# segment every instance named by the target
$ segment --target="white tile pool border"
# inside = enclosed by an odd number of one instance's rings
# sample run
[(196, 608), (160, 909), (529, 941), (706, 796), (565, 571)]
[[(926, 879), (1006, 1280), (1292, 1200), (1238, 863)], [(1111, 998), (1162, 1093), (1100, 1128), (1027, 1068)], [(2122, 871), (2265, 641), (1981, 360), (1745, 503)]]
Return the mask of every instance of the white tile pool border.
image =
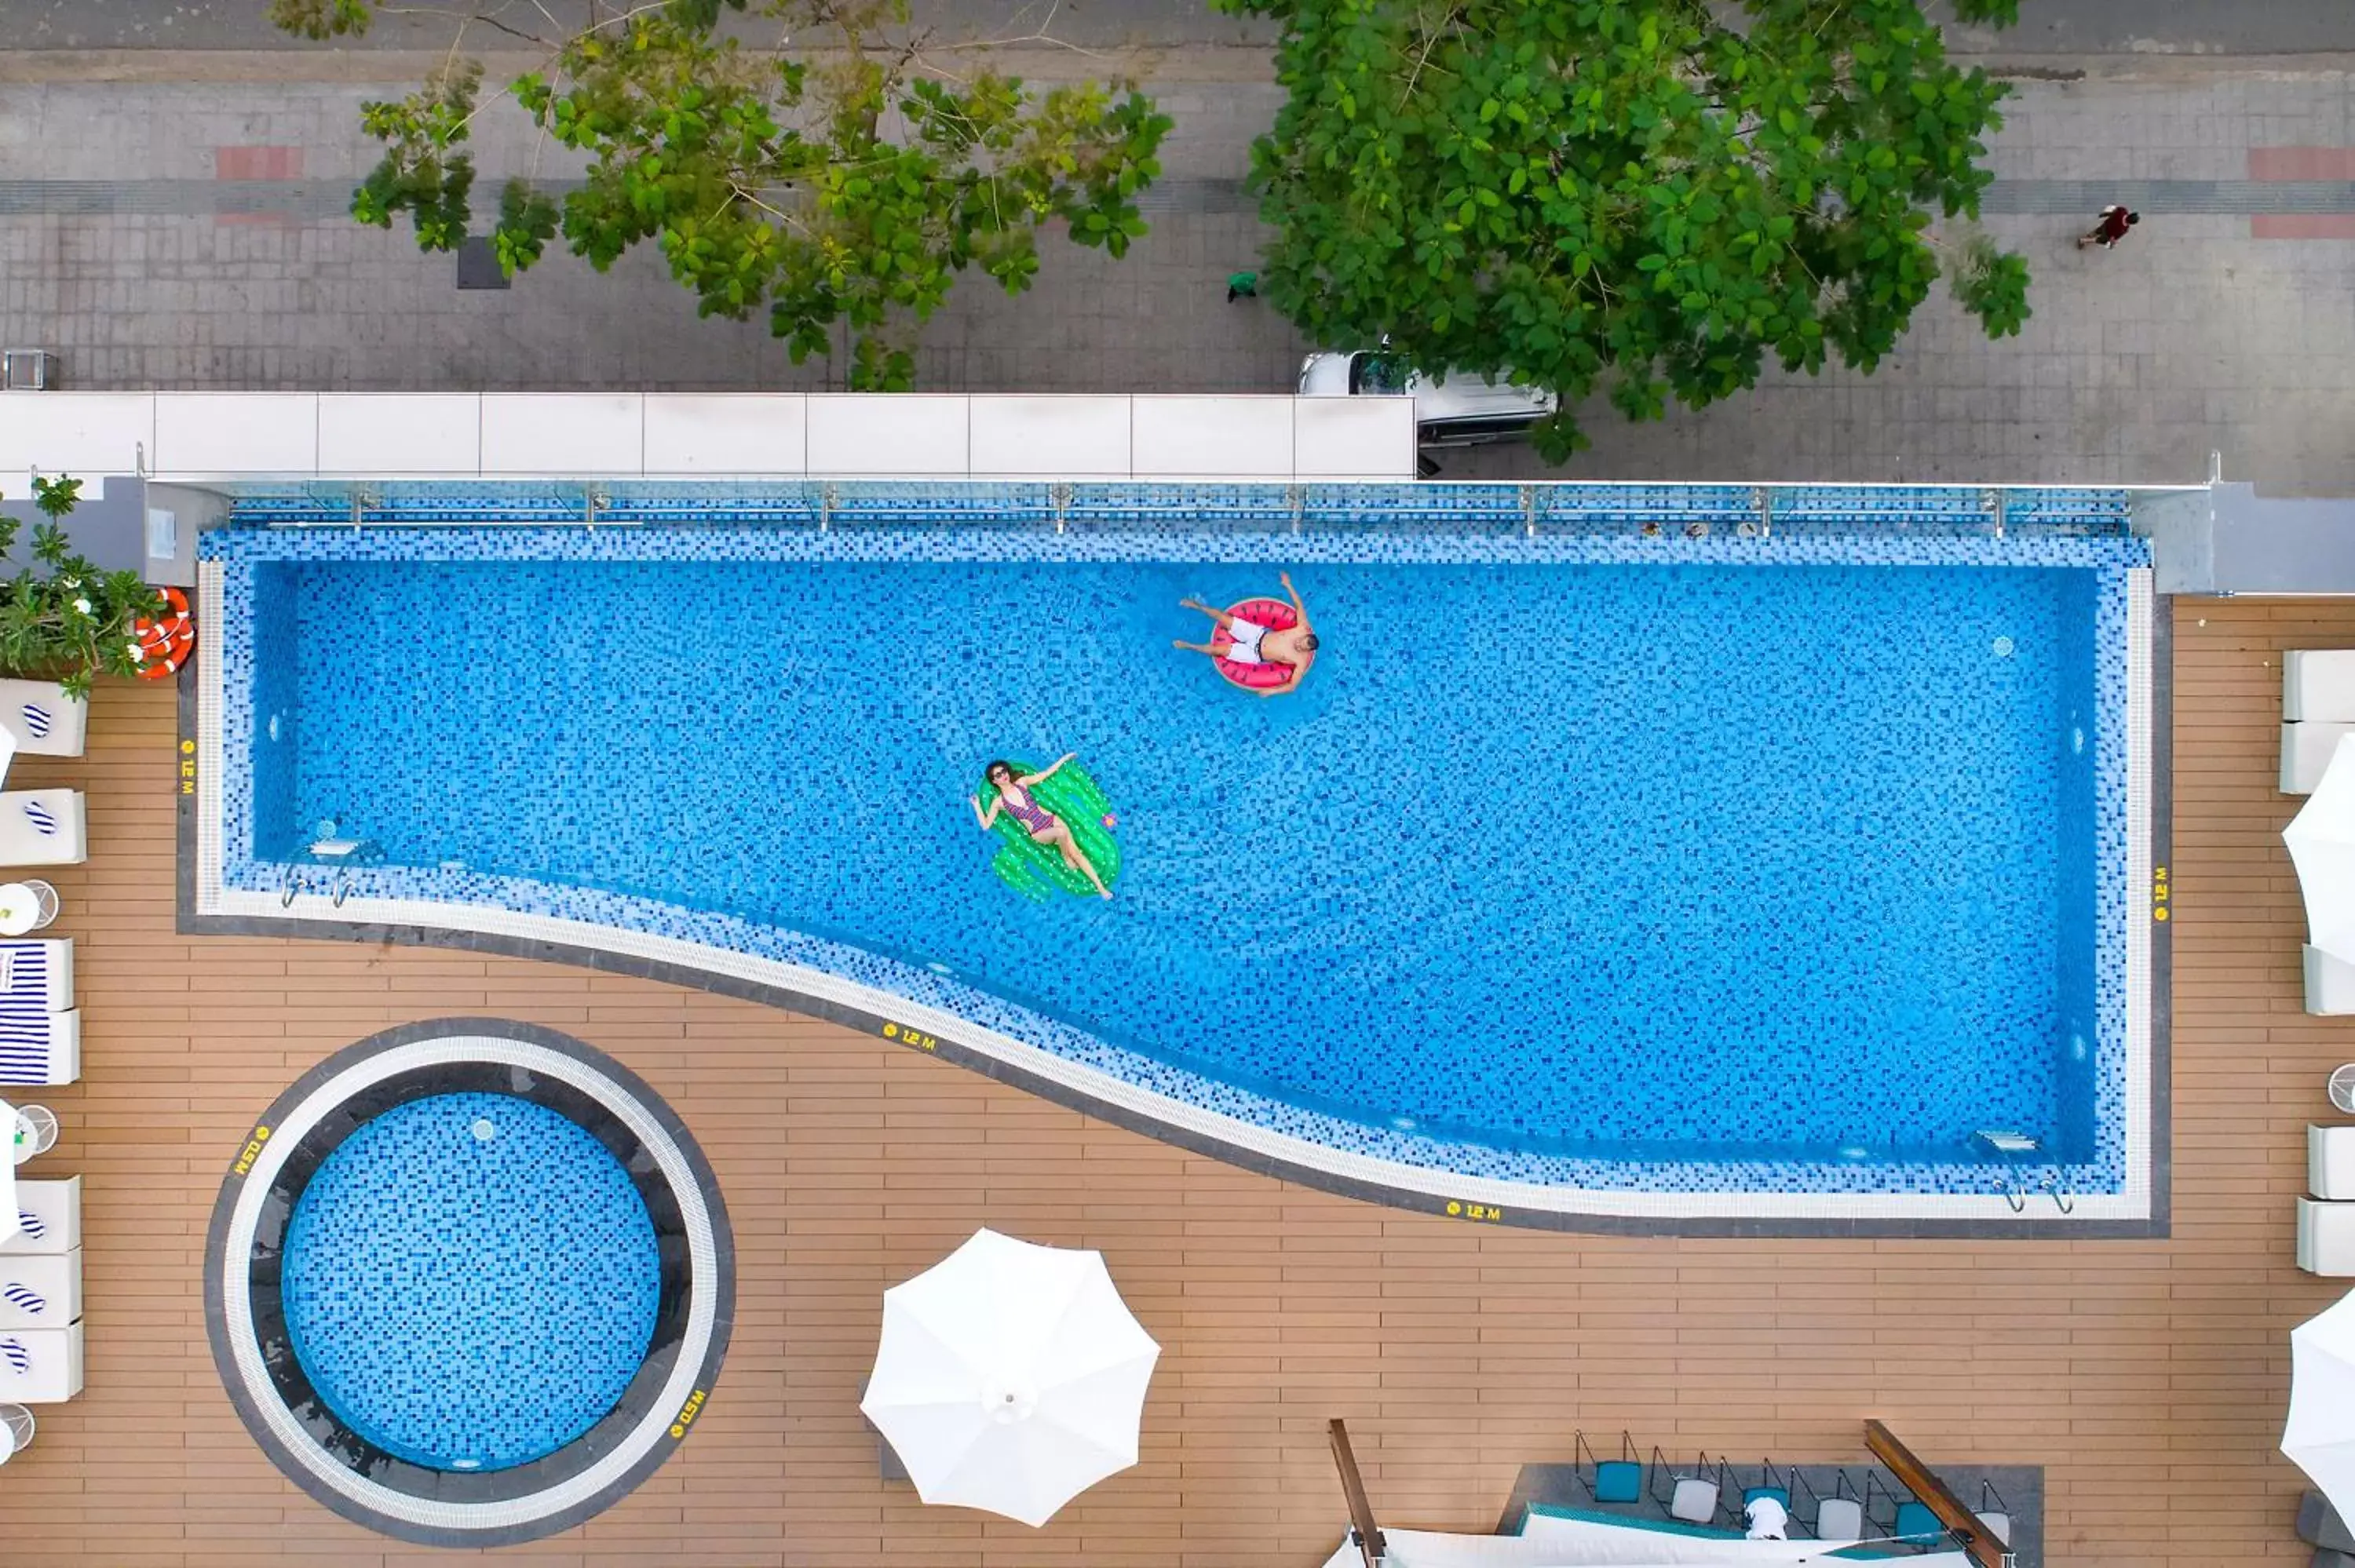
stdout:
[[(229, 1346), (247, 1400), (283, 1451), (322, 1485), (367, 1510), (403, 1523), (440, 1530), (490, 1533), (530, 1526), (592, 1500), (619, 1484), (667, 1439), (677, 1413), (699, 1385), (718, 1320), (719, 1260), (713, 1223), (695, 1169), (656, 1116), (635, 1095), (587, 1062), (530, 1041), (478, 1033), (450, 1033), (377, 1051), (318, 1084), (276, 1122), (242, 1180), (225, 1233), (220, 1285)], [(675, 1364), (659, 1395), (615, 1446), (579, 1473), (533, 1494), (491, 1501), (455, 1502), (422, 1498), (387, 1488), (356, 1472), (321, 1447), (284, 1402), (265, 1362), (253, 1315), (250, 1270), (244, 1266), (277, 1175), (317, 1122), (356, 1094), (390, 1076), (421, 1068), (485, 1061), (517, 1066), (566, 1084), (592, 1098), (624, 1125), (655, 1160), (678, 1204), (689, 1255), (688, 1316)]]
[[(1104, 1106), (1133, 1123), (1169, 1128), (1253, 1161), (1292, 1168), (1342, 1184), (1422, 1196), (1446, 1212), (1495, 1220), (1523, 1213), (1635, 1221), (1909, 1222), (2019, 1226), (2062, 1234), (2092, 1222), (2144, 1223), (2152, 1218), (2151, 943), (2143, 895), (2149, 885), (2152, 834), (2152, 573), (2146, 567), (2127, 571), (2126, 986), (2123, 1105), (2126, 1166), (2120, 1192), (2077, 1196), (2064, 1213), (2051, 1196), (2030, 1192), (2024, 1211), (1994, 1188), (1984, 1193), (1796, 1192), (1736, 1189), (1661, 1191), (1545, 1184), (1451, 1173), (1305, 1139), (1155, 1091), (936, 1008), (814, 968), (615, 927), (458, 903), (353, 895), (337, 906), (322, 893), (301, 892), (289, 903), (275, 892), (226, 887), (223, 876), (223, 661), (200, 660), (196, 685), (197, 776), (193, 909), (198, 916), (462, 932), (623, 957), (805, 997), (935, 1036), (1059, 1091), (1077, 1104)], [(224, 565), (212, 559), (198, 564), (199, 623), (222, 625)]]

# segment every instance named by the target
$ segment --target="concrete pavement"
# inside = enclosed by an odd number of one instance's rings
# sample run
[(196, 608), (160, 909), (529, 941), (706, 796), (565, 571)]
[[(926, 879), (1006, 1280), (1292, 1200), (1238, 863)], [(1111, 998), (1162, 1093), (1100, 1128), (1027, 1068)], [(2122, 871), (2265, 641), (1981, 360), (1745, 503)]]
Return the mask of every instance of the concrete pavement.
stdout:
[[(2355, 8), (2336, 0), (2023, 0), (2021, 23), (1999, 35), (1978, 29), (1955, 29), (1952, 47), (1964, 51), (2096, 55), (2155, 53), (2277, 55), (2355, 51)], [(1044, 29), (1072, 44), (1092, 48), (1148, 45), (1178, 48), (1266, 43), (1274, 36), (1266, 22), (1219, 14), (1207, 0), (911, 0), (915, 23), (967, 37), (1004, 37)], [(264, 0), (0, 0), (0, 36), (16, 49), (99, 48), (253, 49), (283, 47), (288, 40), (269, 25)], [(360, 47), (382, 48), (446, 48), (450, 25), (436, 9), (496, 10), (482, 5), (405, 6), (380, 17)]]
[[(1997, 147), (1987, 228), (2031, 255), (2035, 316), (2023, 337), (1990, 344), (1942, 300), (1920, 313), (1914, 333), (1880, 376), (1782, 378), (1719, 409), (1634, 428), (1604, 410), (1591, 420), (1597, 445), (1571, 471), (1625, 478), (2193, 481), (2220, 449), (2227, 473), (2294, 493), (2349, 492), (2355, 477), (2346, 427), (2355, 386), (2355, 132), (2347, 76), (2334, 69), (2248, 70), (2176, 58), (2112, 61), (2083, 79), (2023, 82)], [(289, 58), (222, 82), (20, 81), (0, 98), (0, 340), (60, 350), (69, 384), (84, 387), (687, 388), (825, 387), (826, 366), (793, 367), (762, 324), (702, 322), (650, 253), (602, 276), (558, 256), (504, 291), (458, 291), (452, 259), (419, 257), (405, 234), (362, 230), (338, 216), (348, 182), (372, 160), (356, 111), (381, 85), (297, 79)], [(1037, 289), (1015, 301), (967, 283), (919, 340), (922, 384), (945, 390), (1266, 390), (1285, 387), (1305, 344), (1257, 302), (1225, 303), (1223, 276), (1255, 254), (1260, 231), (1235, 183), (1279, 100), (1253, 50), (1188, 54), (1189, 76), (1156, 88), (1178, 121), (1149, 236), (1124, 262), (1052, 244)], [(492, 111), (481, 133), (485, 185), (513, 168), (567, 174), (513, 112)], [(2106, 192), (2140, 204), (2146, 221), (2116, 253), (2078, 252), (2070, 241)], [(1526, 450), (1451, 458), (1449, 476), (1539, 471)]]

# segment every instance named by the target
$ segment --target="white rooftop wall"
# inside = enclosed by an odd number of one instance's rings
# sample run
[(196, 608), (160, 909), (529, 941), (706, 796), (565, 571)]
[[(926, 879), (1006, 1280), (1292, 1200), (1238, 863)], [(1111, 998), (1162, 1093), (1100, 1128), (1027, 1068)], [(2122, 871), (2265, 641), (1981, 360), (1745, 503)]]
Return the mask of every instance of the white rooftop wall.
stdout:
[(244, 479), (737, 477), (1231, 480), (1397, 480), (1414, 476), (1415, 445), (1412, 399), (1289, 397), (763, 394), (268, 393), (49, 392), (0, 393), (0, 498), (25, 499), (31, 472), (130, 473), (182, 482)]

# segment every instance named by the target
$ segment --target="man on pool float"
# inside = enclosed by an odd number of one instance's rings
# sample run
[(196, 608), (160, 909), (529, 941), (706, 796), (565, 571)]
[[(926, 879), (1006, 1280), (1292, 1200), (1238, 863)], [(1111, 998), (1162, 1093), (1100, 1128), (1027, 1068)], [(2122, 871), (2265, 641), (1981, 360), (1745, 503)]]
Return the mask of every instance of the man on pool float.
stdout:
[(1210, 616), (1216, 624), (1210, 641), (1200, 645), (1178, 640), (1172, 644), (1178, 650), (1203, 653), (1220, 662), (1222, 675), (1264, 698), (1295, 690), (1313, 664), (1319, 642), (1313, 630), (1305, 606), (1287, 572), (1279, 578), (1292, 603), (1289, 626), (1246, 619), (1239, 612), (1260, 605), (1280, 613), (1283, 607), (1273, 600), (1245, 601), (1225, 611), (1192, 598), (1181, 600), (1181, 605)]

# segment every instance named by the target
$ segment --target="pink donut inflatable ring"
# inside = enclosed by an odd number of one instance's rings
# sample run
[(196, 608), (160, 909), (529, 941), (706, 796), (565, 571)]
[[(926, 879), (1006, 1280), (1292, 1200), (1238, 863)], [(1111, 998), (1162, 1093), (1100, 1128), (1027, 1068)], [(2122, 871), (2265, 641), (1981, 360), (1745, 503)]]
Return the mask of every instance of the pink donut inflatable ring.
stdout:
[[(1247, 689), (1256, 690), (1283, 685), (1290, 677), (1291, 666), (1276, 663), (1242, 663), (1214, 653), (1214, 662), (1220, 674), (1231, 683)], [(1227, 614), (1273, 630), (1290, 630), (1298, 624), (1298, 617), (1288, 602), (1268, 598), (1252, 598), (1230, 605)], [(1215, 650), (1232, 646), (1233, 640), (1221, 626), (1213, 632), (1209, 643)]]

